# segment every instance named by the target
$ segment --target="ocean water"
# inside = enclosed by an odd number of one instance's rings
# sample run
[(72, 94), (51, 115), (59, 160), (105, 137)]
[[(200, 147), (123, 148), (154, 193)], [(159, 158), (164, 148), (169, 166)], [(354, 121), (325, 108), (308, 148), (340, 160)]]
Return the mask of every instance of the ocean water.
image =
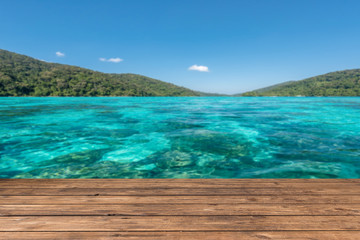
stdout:
[(17, 97), (13, 98), (0, 98), (0, 178), (360, 178), (360, 98), (352, 97), (240, 97), (149, 97), (145, 98), (127, 97), (65, 98), (52, 97), (48, 98)]

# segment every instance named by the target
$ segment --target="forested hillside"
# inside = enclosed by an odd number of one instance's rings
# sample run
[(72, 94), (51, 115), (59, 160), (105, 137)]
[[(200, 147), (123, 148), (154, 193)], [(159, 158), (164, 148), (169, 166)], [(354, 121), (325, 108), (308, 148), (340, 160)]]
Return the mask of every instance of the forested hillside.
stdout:
[(347, 70), (334, 72), (309, 78), (304, 80), (287, 82), (280, 84), (261, 89), (240, 94), (242, 96), (360, 96), (360, 69), (355, 69), (351, 70)]
[(0, 96), (198, 96), (203, 94), (191, 90), (158, 80), (143, 76), (134, 74), (108, 74), (74, 66), (46, 62), (22, 55), (0, 49)]

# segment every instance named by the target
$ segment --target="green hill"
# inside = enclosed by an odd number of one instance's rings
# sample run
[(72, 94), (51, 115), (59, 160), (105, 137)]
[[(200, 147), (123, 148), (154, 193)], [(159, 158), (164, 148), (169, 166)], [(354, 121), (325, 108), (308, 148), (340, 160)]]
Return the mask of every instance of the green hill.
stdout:
[(134, 74), (108, 74), (74, 66), (45, 62), (23, 55), (18, 54), (0, 49), (0, 96), (194, 96), (207, 95), (195, 91), (158, 80), (143, 76)]
[(355, 69), (351, 70), (348, 70), (333, 72), (313, 77), (298, 81), (291, 81), (252, 91), (241, 94), (238, 95), (243, 96), (360, 96), (360, 69)]

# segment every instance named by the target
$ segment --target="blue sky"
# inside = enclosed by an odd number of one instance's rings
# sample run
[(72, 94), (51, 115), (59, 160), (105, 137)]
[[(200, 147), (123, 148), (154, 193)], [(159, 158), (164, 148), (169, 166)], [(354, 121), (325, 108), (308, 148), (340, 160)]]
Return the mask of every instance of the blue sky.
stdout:
[(52, 62), (74, 65), (110, 73), (137, 73), (200, 91), (226, 93), (238, 93), (290, 80), (297, 80), (337, 70), (360, 68), (360, 1), (356, 0), (290, 0), (218, 0), (214, 1), (190, 0), (175, 1), (163, 0), (104, 0), (100, 1), (30, 0), (3, 0), (0, 5), (0, 48)]

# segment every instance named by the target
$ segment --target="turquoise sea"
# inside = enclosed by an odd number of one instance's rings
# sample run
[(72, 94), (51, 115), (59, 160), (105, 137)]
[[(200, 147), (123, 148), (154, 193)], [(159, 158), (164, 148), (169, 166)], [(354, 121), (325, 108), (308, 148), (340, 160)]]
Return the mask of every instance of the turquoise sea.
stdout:
[(66, 98), (52, 97), (37, 98), (29, 97), (16, 97), (12, 98), (0, 98), (0, 178), (360, 178), (360, 98), (352, 97), (176, 97), (98, 97), (94, 98), (70, 97)]

